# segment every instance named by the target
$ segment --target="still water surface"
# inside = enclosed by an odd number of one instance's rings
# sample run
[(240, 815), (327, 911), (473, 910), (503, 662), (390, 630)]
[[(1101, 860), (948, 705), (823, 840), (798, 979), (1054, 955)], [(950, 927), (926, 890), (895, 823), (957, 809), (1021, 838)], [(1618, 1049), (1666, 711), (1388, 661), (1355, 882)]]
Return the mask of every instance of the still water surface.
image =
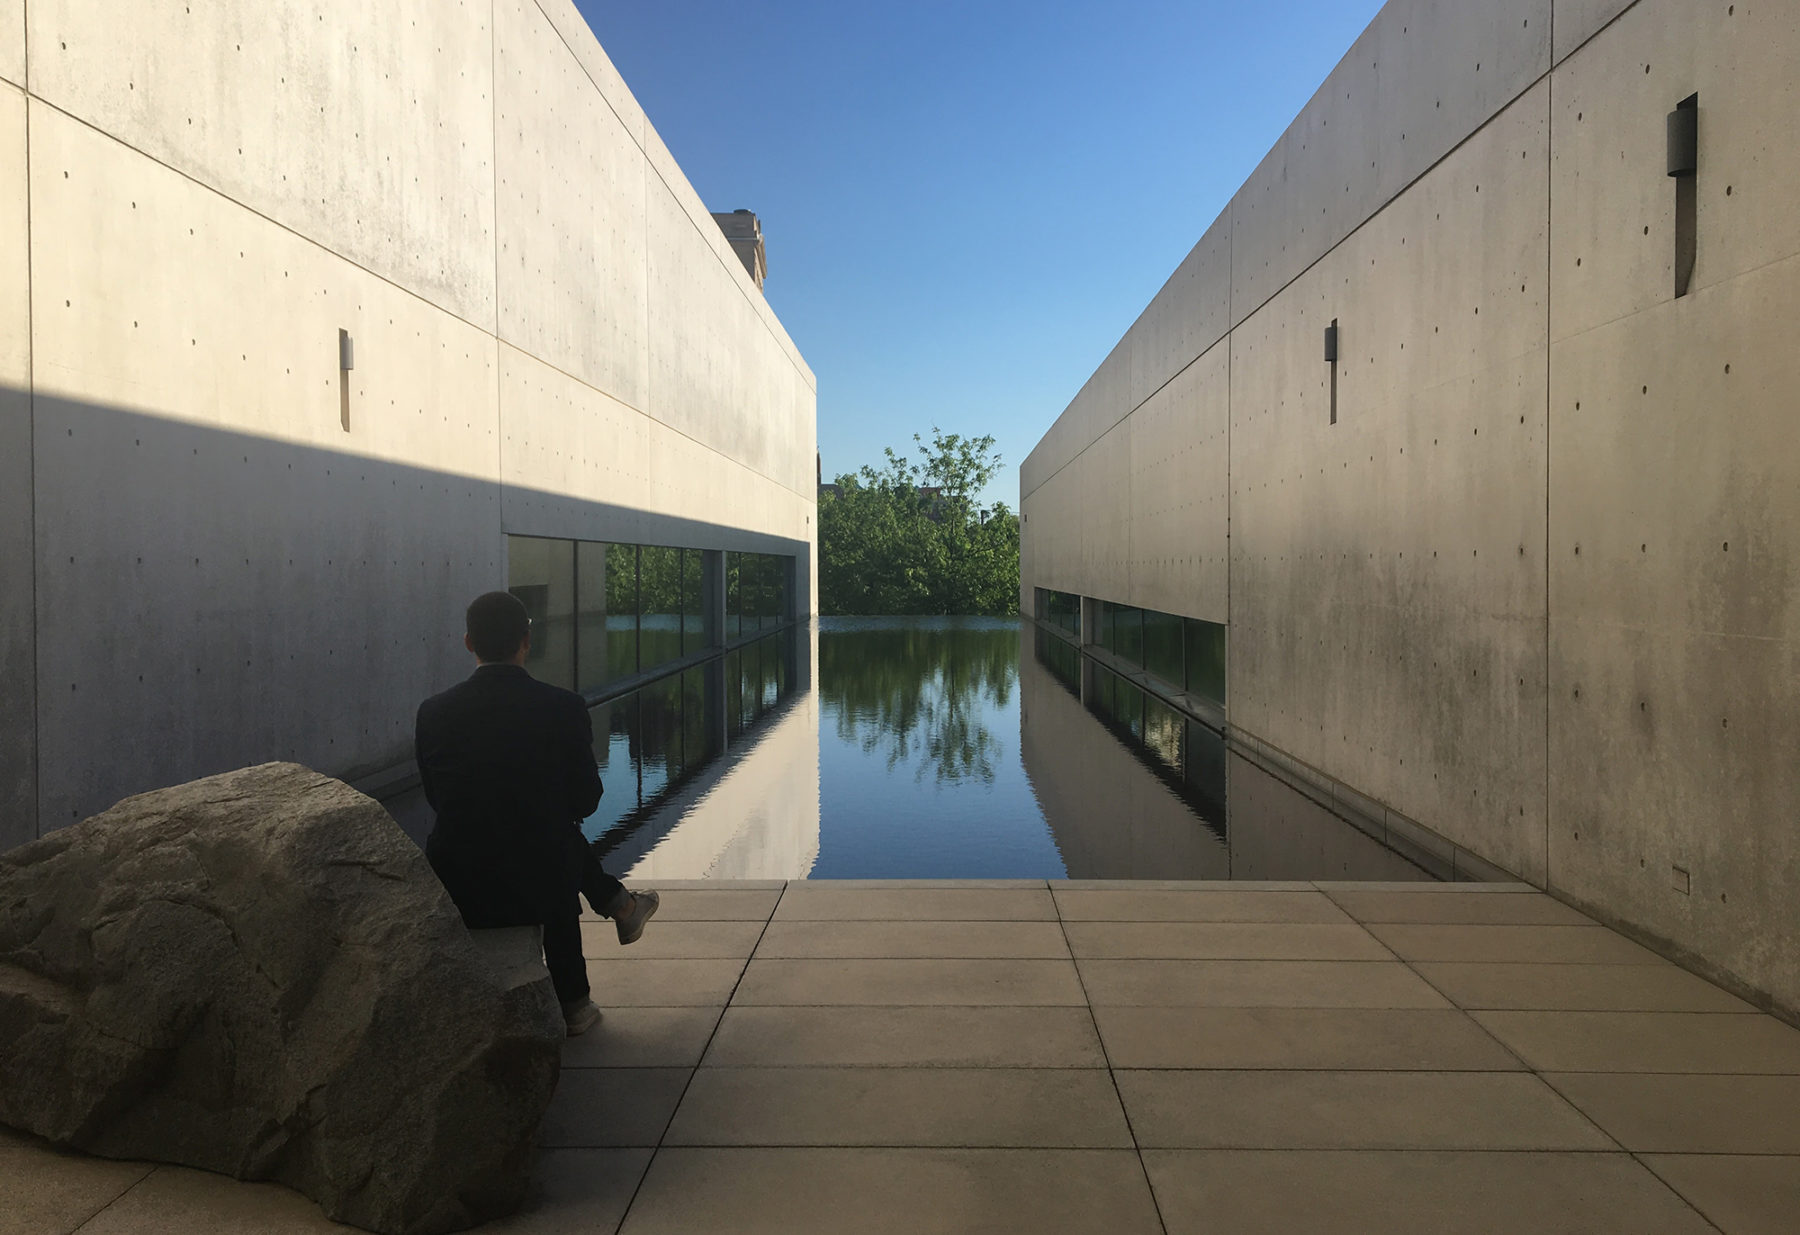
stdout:
[(1231, 750), (1213, 732), (1094, 665), (1057, 636), (1013, 619), (827, 618), (687, 672), (682, 682), (596, 708), (595, 729), (608, 799), (585, 827), (613, 870), (639, 881), (682, 878), (925, 878), (1420, 879), (1432, 876)]

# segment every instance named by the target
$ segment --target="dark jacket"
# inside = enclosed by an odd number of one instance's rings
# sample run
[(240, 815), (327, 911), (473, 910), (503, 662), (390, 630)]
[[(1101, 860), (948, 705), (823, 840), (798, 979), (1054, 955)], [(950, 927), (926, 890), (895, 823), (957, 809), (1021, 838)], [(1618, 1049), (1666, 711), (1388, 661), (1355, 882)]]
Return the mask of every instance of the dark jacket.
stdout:
[(533, 679), (522, 666), (482, 665), (469, 679), (421, 704), (416, 720), (415, 749), (425, 794), (437, 816), (425, 850), (432, 865), (471, 928), (540, 924), (569, 910), (579, 882), (579, 822), (595, 811), (603, 792), (592, 746), (592, 725), (585, 702), (577, 694)]

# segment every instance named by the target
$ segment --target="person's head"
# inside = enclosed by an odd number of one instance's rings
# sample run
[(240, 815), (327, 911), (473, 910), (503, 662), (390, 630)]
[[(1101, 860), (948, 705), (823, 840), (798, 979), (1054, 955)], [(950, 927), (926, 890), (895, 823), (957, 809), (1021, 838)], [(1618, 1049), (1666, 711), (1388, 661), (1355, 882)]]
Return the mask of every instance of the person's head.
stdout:
[(530, 645), (530, 622), (524, 605), (516, 596), (504, 591), (492, 591), (478, 597), (467, 607), (465, 645), (484, 664), (505, 663), (522, 664)]

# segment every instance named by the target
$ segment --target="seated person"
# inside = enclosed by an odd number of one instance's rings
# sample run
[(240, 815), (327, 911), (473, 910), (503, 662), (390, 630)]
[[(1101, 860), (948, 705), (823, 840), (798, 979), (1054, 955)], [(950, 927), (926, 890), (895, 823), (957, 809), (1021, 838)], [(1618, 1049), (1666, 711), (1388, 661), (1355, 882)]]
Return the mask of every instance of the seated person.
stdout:
[(571, 1037), (592, 1027), (602, 1016), (591, 998), (579, 926), (579, 892), (600, 915), (613, 919), (621, 945), (635, 942), (660, 903), (653, 890), (634, 894), (603, 870), (579, 824), (597, 808), (603, 790), (592, 746), (592, 728), (587, 705), (578, 694), (533, 679), (523, 666), (531, 645), (529, 620), (522, 602), (506, 591), (480, 595), (467, 609), (465, 644), (479, 662), (470, 678), (419, 705), (414, 744), (424, 792), (437, 817), (425, 847), (428, 859), (471, 930), (541, 924), (545, 958)]

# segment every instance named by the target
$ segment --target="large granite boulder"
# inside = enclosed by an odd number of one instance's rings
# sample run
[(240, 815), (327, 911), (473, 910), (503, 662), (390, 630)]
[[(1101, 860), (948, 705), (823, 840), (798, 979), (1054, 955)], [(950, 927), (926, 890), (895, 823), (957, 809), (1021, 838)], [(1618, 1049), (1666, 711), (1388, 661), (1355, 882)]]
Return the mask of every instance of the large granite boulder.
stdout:
[(515, 1209), (522, 1200), (537, 1129), (557, 1080), (564, 1023), (542, 967), (496, 966), (477, 949), (423, 856), (375, 801), (297, 764), (269, 764), (127, 799), (98, 816), (0, 856), (0, 1121), (98, 1156), (178, 1162), (247, 1179), (277, 1179), (315, 1199), (332, 1218), (393, 1235), (454, 1231)]

